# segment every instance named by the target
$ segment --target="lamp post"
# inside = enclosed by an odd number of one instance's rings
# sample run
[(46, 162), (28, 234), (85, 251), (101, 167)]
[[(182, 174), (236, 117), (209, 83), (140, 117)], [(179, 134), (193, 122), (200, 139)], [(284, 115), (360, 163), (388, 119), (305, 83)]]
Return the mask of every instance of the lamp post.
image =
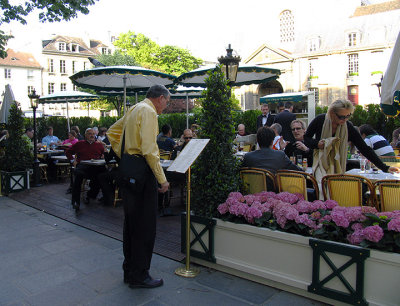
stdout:
[(231, 48), (231, 44), (229, 44), (227, 50), (226, 48), (227, 54), (226, 56), (222, 56), (218, 58), (219, 63), (222, 65), (222, 70), (225, 76), (228, 81), (228, 85), (231, 86), (236, 80), (239, 64), (241, 60), (241, 56), (233, 56), (232, 53), (233, 49)]
[(33, 173), (34, 181), (33, 186), (36, 187), (40, 186), (40, 180), (39, 165), (39, 161), (37, 157), (37, 141), (36, 120), (36, 110), (38, 106), (38, 100), (40, 96), (36, 94), (36, 92), (34, 88), (31, 93), (28, 94), (29, 100), (30, 98), (30, 103), (33, 110), (33, 126), (34, 132), (33, 136), (34, 148), (34, 154)]

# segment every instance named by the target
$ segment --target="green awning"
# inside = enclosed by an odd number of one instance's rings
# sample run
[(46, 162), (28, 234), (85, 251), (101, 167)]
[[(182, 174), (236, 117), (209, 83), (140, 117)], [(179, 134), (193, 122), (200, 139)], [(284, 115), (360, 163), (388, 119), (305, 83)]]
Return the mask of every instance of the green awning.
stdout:
[(306, 96), (312, 93), (313, 92), (308, 91), (304, 91), (306, 92), (287, 93), (283, 93), (267, 95), (260, 98), (260, 104), (276, 103), (281, 102), (301, 102), (305, 96)]

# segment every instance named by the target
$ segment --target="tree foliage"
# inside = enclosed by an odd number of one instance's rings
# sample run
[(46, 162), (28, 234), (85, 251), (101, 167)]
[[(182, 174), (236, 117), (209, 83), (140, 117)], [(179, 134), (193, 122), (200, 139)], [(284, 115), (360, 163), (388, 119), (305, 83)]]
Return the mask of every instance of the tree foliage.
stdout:
[(200, 137), (210, 139), (208, 144), (193, 166), (192, 183), (193, 196), (192, 198), (193, 208), (196, 214), (208, 217), (217, 216), (217, 206), (225, 201), (229, 193), (240, 189), (239, 166), (239, 160), (234, 156), (232, 146), (235, 135), (235, 131), (232, 119), (233, 99), (229, 99), (230, 93), (230, 89), (219, 66), (215, 72), (210, 72), (206, 80), (207, 88), (204, 93), (205, 97), (199, 122), (201, 130)]
[[(27, 0), (23, 2), (17, 0), (17, 5), (15, 1), (5, 0), (0, 1), (0, 5), (2, 12), (0, 18), (0, 25), (13, 21), (17, 21), (23, 24), (27, 24), (26, 19), (25, 18), (36, 9), (40, 10), (39, 17), (39, 22), (58, 22), (62, 20), (68, 21), (73, 18), (77, 17), (78, 13), (88, 14), (89, 12), (88, 6), (93, 5), (97, 0), (82, 0), (78, 1), (74, 0), (58, 0), (54, 1), (42, 0)], [(5, 58), (7, 55), (5, 49), (7, 42), (13, 36), (5, 35), (3, 31), (0, 31), (0, 57)]]
[(122, 33), (114, 44), (119, 50), (121, 52), (130, 56), (143, 67), (150, 69), (157, 70), (168, 74), (177, 75), (177, 76), (194, 69), (198, 68), (202, 61), (202, 60), (191, 55), (188, 50), (174, 46), (167, 45), (162, 47), (143, 34), (139, 33), (137, 34), (129, 30), (127, 33)]
[(4, 151), (5, 154), (0, 157), (0, 170), (5, 171), (11, 172), (16, 171), (22, 171), (32, 167), (33, 159), (33, 155), (29, 145), (23, 137), (24, 131), (24, 120), (23, 113), (14, 102), (11, 106), (10, 113), (8, 119), (7, 128), (10, 137), (6, 141)]

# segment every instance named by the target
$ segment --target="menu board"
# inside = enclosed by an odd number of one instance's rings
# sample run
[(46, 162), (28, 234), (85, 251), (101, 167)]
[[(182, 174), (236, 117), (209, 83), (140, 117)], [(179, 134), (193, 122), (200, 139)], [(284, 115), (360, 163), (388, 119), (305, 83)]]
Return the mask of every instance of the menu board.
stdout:
[(191, 139), (189, 142), (180, 153), (179, 155), (168, 168), (167, 171), (173, 171), (181, 173), (186, 173), (187, 169), (190, 167), (200, 154), (211, 139)]

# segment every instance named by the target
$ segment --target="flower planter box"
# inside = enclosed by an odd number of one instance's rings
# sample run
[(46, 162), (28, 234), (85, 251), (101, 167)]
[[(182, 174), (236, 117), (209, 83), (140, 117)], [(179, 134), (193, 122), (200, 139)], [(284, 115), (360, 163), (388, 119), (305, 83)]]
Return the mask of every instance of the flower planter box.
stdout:
[[(305, 296), (336, 305), (343, 303), (365, 305), (399, 305), (400, 297), (400, 291), (398, 287), (400, 276), (400, 254), (383, 252), (340, 243), (318, 240), (298, 235), (242, 224), (237, 224), (216, 219), (212, 237), (202, 234), (204, 238), (202, 242), (193, 231), (200, 234), (204, 225), (192, 217), (191, 247), (192, 261), (207, 266)], [(209, 261), (197, 258), (204, 248), (209, 242), (208, 251), (213, 250)], [(342, 266), (350, 260), (354, 261), (345, 270)], [(322, 280), (332, 277), (325, 285)], [(346, 283), (355, 290), (346, 288)], [(329, 266), (327, 261), (331, 262), (334, 266)], [(345, 279), (344, 283), (340, 278)]]
[(1, 185), (0, 183), (1, 190), (1, 194), (3, 195), (7, 195), (11, 193), (22, 191), (28, 189), (30, 189), (29, 178), (29, 171), (25, 171), (11, 172), (0, 171), (0, 175)]

